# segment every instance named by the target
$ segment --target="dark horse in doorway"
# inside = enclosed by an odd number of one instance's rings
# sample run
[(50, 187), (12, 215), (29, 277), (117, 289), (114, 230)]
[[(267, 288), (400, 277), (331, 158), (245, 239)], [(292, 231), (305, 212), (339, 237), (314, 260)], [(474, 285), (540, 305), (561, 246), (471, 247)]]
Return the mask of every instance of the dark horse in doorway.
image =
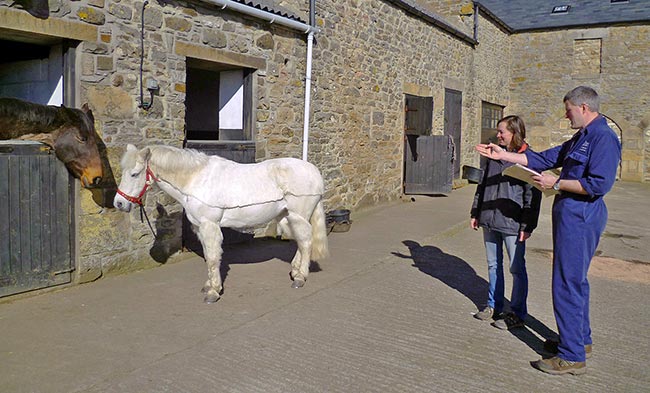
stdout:
[(80, 180), (82, 185), (87, 188), (95, 187), (101, 182), (103, 175), (103, 168), (98, 146), (99, 138), (94, 127), (94, 116), (86, 103), (81, 109), (42, 105), (11, 98), (0, 98), (0, 140), (17, 139), (30, 140), (44, 143), (52, 148), (57, 158), (63, 162), (72, 175)]

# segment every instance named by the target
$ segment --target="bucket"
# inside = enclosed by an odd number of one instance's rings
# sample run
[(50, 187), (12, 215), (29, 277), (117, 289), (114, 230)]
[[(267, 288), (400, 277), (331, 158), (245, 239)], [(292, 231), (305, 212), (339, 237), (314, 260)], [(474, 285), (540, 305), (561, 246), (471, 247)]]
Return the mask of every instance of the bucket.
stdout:
[(462, 170), (462, 177), (463, 179), (467, 179), (469, 183), (480, 183), (483, 175), (483, 170), (478, 168), (473, 167), (468, 165), (463, 165)]
[(339, 209), (330, 211), (326, 214), (327, 222), (327, 226), (330, 231), (335, 232), (347, 232), (350, 228), (351, 224), (350, 217), (350, 210), (346, 209)]
[(337, 209), (339, 210), (334, 210), (329, 212), (328, 215), (334, 222), (339, 223), (349, 222), (349, 220), (350, 210), (346, 209)]

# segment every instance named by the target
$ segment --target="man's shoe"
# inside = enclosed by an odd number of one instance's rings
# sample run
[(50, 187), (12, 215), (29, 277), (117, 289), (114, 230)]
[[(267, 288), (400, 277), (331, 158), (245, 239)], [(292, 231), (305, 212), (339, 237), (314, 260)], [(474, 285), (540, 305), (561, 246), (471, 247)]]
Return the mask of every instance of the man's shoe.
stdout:
[(488, 320), (492, 318), (494, 314), (494, 309), (488, 306), (483, 309), (483, 310), (478, 312), (474, 314), (474, 317), (480, 320)]
[[(557, 355), (559, 342), (554, 340), (548, 339), (544, 342), (544, 350), (548, 353), (553, 355)], [(586, 359), (590, 359), (592, 355), (592, 344), (588, 344), (584, 346), (586, 355)]]
[(521, 328), (525, 326), (525, 322), (519, 317), (514, 313), (505, 313), (502, 319), (495, 320), (492, 324), (493, 326), (503, 330), (513, 330), (511, 329)]
[(549, 359), (542, 359), (531, 362), (531, 366), (543, 372), (554, 375), (570, 374), (577, 375), (586, 373), (586, 362), (573, 362), (562, 359), (556, 356)]

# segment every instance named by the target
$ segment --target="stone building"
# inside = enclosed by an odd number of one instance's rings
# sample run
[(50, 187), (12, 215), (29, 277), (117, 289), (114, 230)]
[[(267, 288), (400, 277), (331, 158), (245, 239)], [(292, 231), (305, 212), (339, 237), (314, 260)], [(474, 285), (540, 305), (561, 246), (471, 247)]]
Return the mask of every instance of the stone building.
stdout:
[[(647, 86), (624, 71), (642, 75), (647, 63), (647, 25), (587, 28), (575, 30), (521, 31), (496, 6), (465, 1), (371, 0), (316, 0), (312, 27), (308, 0), (107, 1), (103, 0), (54, 0), (44, 16), (7, 0), (0, 0), (0, 45), (13, 55), (0, 65), (0, 94), (49, 101), (63, 79), (59, 102), (74, 106), (88, 102), (95, 115), (97, 129), (105, 144), (107, 170), (112, 176), (101, 191), (76, 190), (75, 281), (94, 280), (103, 274), (154, 265), (178, 257), (184, 241), (181, 207), (159, 192), (150, 192), (145, 206), (160, 236), (156, 240), (136, 211), (126, 215), (108, 207), (121, 172), (118, 161), (127, 143), (187, 146), (236, 155), (240, 160), (259, 161), (279, 156), (305, 157), (320, 168), (326, 182), (326, 209), (346, 208), (356, 210), (399, 199), (404, 193), (411, 121), (408, 116), (417, 116), (415, 137), (448, 135), (456, 158), (450, 165), (455, 185), (461, 185), (459, 166), (479, 163), (472, 146), (490, 136), (500, 115), (520, 113), (531, 127), (531, 139), (537, 148), (558, 143), (568, 133), (560, 111), (562, 94), (579, 81), (571, 78), (573, 63), (594, 71), (595, 43), (581, 38), (601, 38), (602, 52), (617, 63), (601, 58), (600, 89), (622, 80), (647, 102)], [(625, 105), (611, 100), (606, 108), (623, 130), (625, 153), (624, 178), (644, 180), (648, 121)], [(612, 37), (612, 43), (624, 39), (640, 54), (634, 62), (626, 62), (622, 53), (602, 37)], [(44, 78), (39, 82), (24, 71), (26, 61)], [(624, 87), (612, 86), (611, 95), (623, 96)], [(408, 111), (408, 100), (418, 106), (418, 112)], [(555, 50), (553, 42), (562, 40), (563, 50)], [(557, 63), (566, 64), (564, 71), (555, 67)]]
[(622, 142), (623, 150), (620, 178), (624, 180), (648, 182), (650, 178), (650, 85), (647, 78), (650, 73), (650, 3), (646, 1), (601, 1), (597, 2), (541, 1), (532, 6), (526, 1), (480, 0), (480, 4), (490, 10), (496, 22), (510, 36), (511, 56), (508, 62), (510, 67), (510, 100), (506, 104), (505, 112), (520, 114), (527, 122), (531, 143), (539, 149), (559, 144), (573, 133), (564, 117), (564, 109), (561, 100), (566, 92), (578, 85), (593, 86), (602, 98), (601, 112), (611, 120), (610, 124), (618, 132)]

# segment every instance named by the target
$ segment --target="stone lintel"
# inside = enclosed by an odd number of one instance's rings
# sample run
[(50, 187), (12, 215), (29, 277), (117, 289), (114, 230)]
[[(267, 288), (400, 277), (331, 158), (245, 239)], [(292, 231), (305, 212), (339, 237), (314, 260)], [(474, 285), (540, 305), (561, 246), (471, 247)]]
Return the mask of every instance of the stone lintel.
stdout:
[(576, 40), (587, 39), (600, 39), (609, 37), (609, 30), (611, 29), (605, 28), (594, 28), (590, 29), (581, 29), (569, 32), (567, 35), (570, 39)]
[(457, 90), (455, 91), (465, 92), (465, 85), (463, 80), (455, 78), (445, 77), (444, 80), (444, 88), (448, 89)]
[(432, 91), (431, 87), (419, 85), (407, 82), (404, 82), (403, 86), (403, 90), (405, 94), (407, 94), (422, 97), (432, 97)]
[(36, 43), (53, 43), (62, 38), (83, 41), (97, 42), (98, 27), (89, 25), (80, 22), (68, 21), (56, 18), (40, 19), (32, 16), (26, 12), (21, 10), (15, 10), (5, 7), (0, 7), (0, 35), (7, 37), (11, 37), (21, 41)]
[(175, 45), (175, 53), (182, 56), (212, 62), (244, 67), (262, 70), (266, 70), (266, 59), (235, 53), (224, 50), (207, 47), (180, 41), (177, 41)]

